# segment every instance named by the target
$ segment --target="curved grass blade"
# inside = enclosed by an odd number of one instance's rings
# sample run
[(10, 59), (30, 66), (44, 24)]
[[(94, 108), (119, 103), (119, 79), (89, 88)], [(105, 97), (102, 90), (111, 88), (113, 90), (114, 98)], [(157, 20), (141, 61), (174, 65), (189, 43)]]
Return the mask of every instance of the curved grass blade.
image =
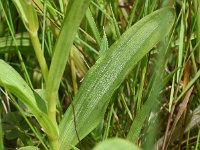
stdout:
[(49, 119), (47, 114), (47, 110), (45, 102), (37, 93), (32, 90), (17, 72), (9, 65), (4, 61), (0, 59), (0, 86), (4, 87), (5, 88), (10, 92), (12, 93), (17, 97), (25, 104), (30, 111), (36, 118), (42, 127), (49, 137), (50, 138), (54, 139), (58, 134), (57, 130)]
[[(94, 66), (90, 69), (83, 82), (76, 96), (73, 101), (74, 107), (70, 106), (66, 112), (60, 124), (59, 129), (60, 134), (61, 150), (65, 150), (70, 149), (70, 144), (74, 145), (78, 143), (78, 138), (74, 131), (77, 131), (80, 139), (82, 139), (96, 127), (103, 118), (105, 111), (111, 97), (115, 91), (138, 62), (170, 31), (175, 19), (175, 11), (171, 8), (163, 8), (145, 17), (124, 33), (117, 42), (116, 42), (104, 53), (101, 56)], [(76, 119), (76, 123), (74, 123), (74, 114)]]

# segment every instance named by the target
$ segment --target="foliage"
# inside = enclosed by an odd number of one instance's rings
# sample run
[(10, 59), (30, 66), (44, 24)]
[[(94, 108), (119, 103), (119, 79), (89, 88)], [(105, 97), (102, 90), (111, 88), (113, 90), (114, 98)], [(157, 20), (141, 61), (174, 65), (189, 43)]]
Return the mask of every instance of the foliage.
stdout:
[[(199, 121), (193, 122), (199, 109), (199, 96), (200, 86), (199, 81), (200, 71), (197, 66), (199, 62), (199, 14), (199, 2), (194, 0), (193, 4), (190, 0), (181, 2), (177, 1), (162, 1), (150, 0), (146, 1), (132, 0), (111, 1), (97, 0), (61, 0), (57, 1), (27, 0), (18, 0), (6, 1), (0, 0), (0, 83), (1, 89), (0, 96), (1, 100), (0, 135), (0, 144), (6, 149), (12, 148), (29, 149), (50, 149), (54, 150), (81, 149), (128, 149), (152, 149), (156, 146), (163, 150), (172, 147), (176, 149), (193, 148), (199, 149), (199, 136), (198, 127)], [(110, 137), (121, 137), (119, 138), (110, 139)], [(173, 119), (173, 125), (169, 124)], [(175, 145), (177, 139), (180, 141)]]

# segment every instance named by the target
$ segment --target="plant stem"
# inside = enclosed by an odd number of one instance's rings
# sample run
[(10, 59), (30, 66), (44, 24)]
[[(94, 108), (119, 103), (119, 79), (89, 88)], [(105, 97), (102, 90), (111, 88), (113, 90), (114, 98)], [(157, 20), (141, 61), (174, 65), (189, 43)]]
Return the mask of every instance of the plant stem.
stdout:
[[(37, 32), (35, 33), (28, 32), (30, 33), (30, 37), (33, 45), (34, 50), (40, 66), (44, 80), (45, 80), (45, 84), (47, 82), (48, 74), (48, 68), (44, 55), (42, 51), (41, 45), (39, 40)], [(49, 138), (48, 136), (49, 140), (52, 150), (59, 150), (60, 148), (59, 139), (58, 141), (58, 137), (56, 134), (54, 138), (50, 137)], [(54, 107), (55, 109), (49, 108), (48, 114), (50, 119), (55, 127), (57, 127), (56, 117), (56, 107)], [(55, 94), (56, 96), (57, 98), (57, 94)]]
[[(200, 3), (198, 0), (197, 11), (196, 9), (197, 19), (197, 27), (196, 25), (197, 29), (196, 33), (197, 37), (197, 44), (199, 40), (200, 42)], [(197, 52), (197, 63), (200, 63), (200, 45), (198, 45)]]
[(57, 137), (53, 139), (49, 137), (48, 136), (51, 148), (51, 150), (60, 150), (60, 145), (58, 137)]
[(41, 46), (37, 33), (33, 33), (29, 32), (30, 33), (30, 37), (33, 45), (34, 50), (40, 66), (42, 73), (43, 76), (46, 84), (47, 81), (48, 73), (48, 69), (45, 58), (44, 57), (41, 47)]

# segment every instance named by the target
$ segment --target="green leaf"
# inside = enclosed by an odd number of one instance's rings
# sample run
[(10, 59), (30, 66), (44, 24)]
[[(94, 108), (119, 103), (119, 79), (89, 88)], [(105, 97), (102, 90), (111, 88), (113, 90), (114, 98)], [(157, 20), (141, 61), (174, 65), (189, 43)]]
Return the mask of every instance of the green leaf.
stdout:
[(109, 46), (107, 37), (105, 32), (104, 31), (103, 37), (101, 41), (100, 50), (99, 49), (100, 56), (103, 52), (107, 51)]
[[(134, 119), (131, 127), (127, 136), (127, 139), (133, 142), (137, 139), (142, 128), (143, 126), (144, 128), (144, 123), (147, 117), (150, 113), (150, 111), (156, 111), (156, 109), (158, 106), (158, 97), (161, 90), (166, 82), (167, 81), (162, 80), (164, 75), (164, 70), (166, 53), (168, 40), (166, 40), (167, 38), (166, 39), (162, 39), (162, 41), (160, 41), (157, 47), (159, 52), (156, 59), (155, 63), (151, 66), (155, 66), (154, 67), (152, 70), (151, 79), (150, 77), (149, 83), (146, 89), (147, 93), (144, 95), (146, 95), (144, 99), (145, 99), (145, 103), (138, 111), (135, 118)], [(147, 137), (147, 141), (145, 144), (145, 148), (153, 149), (153, 143), (151, 139), (153, 138), (156, 133), (157, 129), (154, 133), (153, 131), (147, 134), (146, 139)]]
[(32, 90), (18, 73), (9, 65), (4, 61), (0, 59), (0, 86), (1, 86), (8, 90), (8, 91), (12, 93), (24, 103), (30, 111), (36, 118), (47, 134), (50, 138), (55, 138), (55, 137), (57, 134), (57, 129), (53, 126), (52, 122), (48, 119), (47, 113), (45, 111), (47, 110), (45, 102), (37, 93)]
[(97, 43), (100, 47), (101, 44), (101, 39), (100, 34), (97, 27), (91, 12), (89, 8), (88, 9), (86, 12), (86, 18), (93, 33)]
[[(60, 134), (61, 150), (65, 150), (70, 148), (69, 146), (70, 144), (74, 145), (78, 143), (78, 139), (75, 131), (77, 131), (80, 139), (82, 139), (96, 127), (104, 117), (104, 113), (108, 104), (110, 99), (117, 88), (118, 88), (125, 78), (132, 70), (139, 61), (170, 31), (174, 22), (175, 18), (175, 14), (174, 9), (170, 8), (163, 8), (145, 17), (124, 33), (117, 42), (116, 42), (104, 53), (101, 56), (94, 66), (90, 69), (83, 82), (78, 92), (73, 101), (74, 107), (70, 106), (66, 112), (60, 124), (59, 128)], [(75, 128), (74, 117), (76, 122), (76, 130)]]
[(27, 147), (22, 147), (18, 149), (20, 150), (39, 150), (39, 148), (34, 146), (25, 146)]
[(8, 140), (12, 140), (18, 137), (20, 133), (19, 132), (20, 127), (20, 123), (22, 120), (22, 118), (18, 112), (9, 112), (3, 117), (2, 121), (2, 125), (5, 137)]
[(109, 139), (103, 142), (98, 144), (93, 150), (140, 150), (140, 148), (139, 148), (132, 143), (126, 140), (117, 138), (113, 138), (115, 139)]
[(66, 64), (68, 59), (69, 53), (71, 48), (78, 29), (82, 19), (84, 16), (90, 2), (90, 0), (73, 0), (69, 1), (62, 28), (60, 32), (60, 34), (55, 46), (49, 73), (46, 88), (46, 99), (48, 102), (48, 106), (49, 110), (48, 114), (52, 121), (56, 124), (56, 103), (57, 95), (62, 76), (64, 72)]

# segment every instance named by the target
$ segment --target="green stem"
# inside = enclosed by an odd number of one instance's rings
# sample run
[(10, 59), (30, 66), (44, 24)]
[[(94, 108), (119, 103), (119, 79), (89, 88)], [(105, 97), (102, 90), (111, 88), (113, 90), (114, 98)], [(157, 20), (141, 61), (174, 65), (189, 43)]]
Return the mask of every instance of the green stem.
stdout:
[(51, 121), (56, 128), (58, 128), (58, 126), (56, 118), (56, 110), (57, 102), (59, 98), (58, 97), (58, 93), (56, 92), (52, 92), (52, 95), (51, 96), (47, 95), (47, 100), (51, 100), (51, 104), (49, 101), (48, 106), (48, 116)]
[[(196, 33), (197, 35), (197, 44), (199, 40), (200, 42), (200, 3), (198, 0), (198, 7), (196, 12), (197, 14), (197, 27), (196, 25), (197, 29)], [(197, 52), (197, 62), (200, 63), (200, 45), (198, 45)]]
[[(58, 128), (58, 125), (56, 121), (56, 107), (52, 105), (49, 105), (48, 114), (49, 118), (55, 127)], [(57, 136), (56, 134), (54, 138), (50, 137), (48, 137), (50, 144), (50, 145), (52, 149), (53, 150), (59, 150), (60, 148), (60, 144), (58, 135)], [(58, 101), (58, 97), (57, 93), (52, 95), (54, 95), (54, 97), (55, 103), (57, 99)], [(55, 104), (56, 106), (56, 103)]]
[[(48, 116), (51, 121), (56, 128), (58, 129), (58, 125), (56, 119), (56, 103), (58, 100), (58, 96), (57, 92), (53, 92), (51, 96), (49, 95), (47, 95), (47, 100), (49, 100), (50, 98), (51, 102), (52, 103), (48, 103)], [(60, 148), (60, 144), (59, 140), (58, 135), (57, 136), (56, 134), (54, 138), (50, 137), (48, 137), (52, 150), (59, 150)]]
[[(48, 75), (48, 67), (44, 56), (42, 51), (41, 46), (37, 33), (30, 33), (30, 37), (33, 45), (33, 47), (35, 51), (36, 56), (38, 60), (42, 73), (43, 76), (46, 84), (47, 81)], [(56, 120), (56, 107), (55, 107), (51, 105), (48, 106), (50, 106), (48, 110), (48, 114), (49, 118), (53, 124), (57, 129), (58, 126)], [(48, 137), (51, 147), (52, 150), (58, 150), (60, 149), (60, 145), (58, 135), (54, 135), (56, 136), (52, 138), (53, 137)], [(56, 103), (57, 97), (57, 93), (56, 93), (54, 94), (53, 95), (52, 99), (54, 99)]]
[(51, 150), (60, 150), (60, 145), (58, 137), (57, 137), (53, 139), (49, 137), (50, 147), (51, 145)]
[(40, 41), (39, 41), (37, 33), (30, 33), (30, 37), (33, 45), (34, 50), (40, 66), (42, 73), (43, 76), (46, 84), (47, 81), (48, 73), (48, 69), (45, 58), (44, 57), (41, 47)]

